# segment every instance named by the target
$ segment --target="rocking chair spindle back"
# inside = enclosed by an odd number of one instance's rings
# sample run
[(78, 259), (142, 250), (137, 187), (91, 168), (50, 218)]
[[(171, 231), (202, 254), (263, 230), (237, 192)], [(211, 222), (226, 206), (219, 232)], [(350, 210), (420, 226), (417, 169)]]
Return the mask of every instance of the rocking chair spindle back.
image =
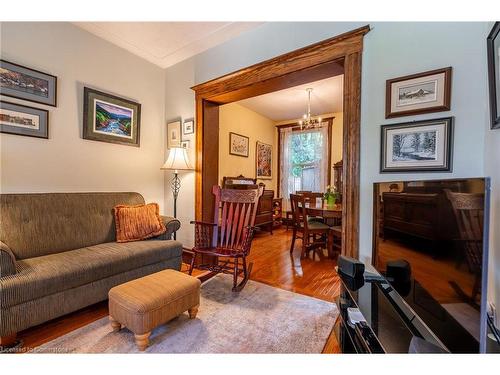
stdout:
[[(197, 254), (214, 255), (217, 259), (216, 263), (204, 264), (198, 264), (196, 268), (208, 270), (215, 273), (228, 273), (233, 274), (233, 291), (239, 291), (244, 287), (251, 271), (251, 263), (247, 269), (246, 258), (250, 250), (254, 229), (254, 225), (259, 199), (263, 192), (263, 188), (245, 190), (237, 189), (222, 189), (218, 186), (213, 186), (213, 193), (215, 197), (214, 223), (195, 222), (195, 246), (193, 250), (194, 255), (191, 264), (190, 273), (192, 272)], [(243, 281), (237, 285), (237, 276), (243, 272)]]

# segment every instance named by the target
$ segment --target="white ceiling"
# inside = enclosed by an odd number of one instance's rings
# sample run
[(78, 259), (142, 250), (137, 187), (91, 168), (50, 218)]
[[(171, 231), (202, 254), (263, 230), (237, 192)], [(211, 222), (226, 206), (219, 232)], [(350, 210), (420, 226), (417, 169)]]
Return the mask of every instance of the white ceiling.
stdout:
[(312, 116), (335, 112), (341, 112), (343, 107), (343, 75), (333, 77), (321, 80), (266, 94), (237, 102), (249, 109), (277, 122), (301, 118), (307, 110), (307, 88), (314, 88), (311, 97), (311, 112)]
[(258, 22), (76, 22), (75, 24), (80, 27), (161, 67), (166, 68), (231, 39), (244, 32), (263, 24)]

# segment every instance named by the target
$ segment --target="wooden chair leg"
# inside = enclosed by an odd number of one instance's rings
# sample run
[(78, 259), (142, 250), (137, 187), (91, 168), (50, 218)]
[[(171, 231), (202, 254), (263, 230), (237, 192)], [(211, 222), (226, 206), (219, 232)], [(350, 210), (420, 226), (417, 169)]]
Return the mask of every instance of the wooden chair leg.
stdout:
[(296, 230), (297, 229), (293, 228), (292, 239), (290, 250), (290, 254), (292, 254), (294, 249), (296, 238)]
[(149, 343), (149, 337), (151, 334), (151, 332), (148, 332), (144, 334), (136, 334), (134, 335), (137, 347), (138, 346), (139, 351), (143, 351), (148, 347)]
[(198, 312), (199, 306), (200, 305), (198, 305), (193, 307), (189, 309), (188, 310), (189, 318), (191, 319), (195, 319)]
[(238, 258), (235, 258), (234, 261), (234, 268), (233, 273), (234, 271), (233, 278), (233, 290), (234, 292), (237, 288), (238, 280), (238, 265), (239, 261)]
[(190, 264), (189, 275), (193, 275), (192, 274), (194, 267), (196, 257), (196, 253), (193, 253), (193, 254)]

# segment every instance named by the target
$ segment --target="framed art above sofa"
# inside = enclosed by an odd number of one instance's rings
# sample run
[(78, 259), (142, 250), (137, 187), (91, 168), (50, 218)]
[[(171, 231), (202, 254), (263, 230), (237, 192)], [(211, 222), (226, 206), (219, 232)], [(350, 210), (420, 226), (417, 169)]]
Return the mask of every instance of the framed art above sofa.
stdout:
[(84, 92), (83, 127), (83, 139), (140, 147), (140, 132), (141, 104), (127, 99), (85, 87)]
[(56, 107), (57, 101), (57, 77), (53, 75), (0, 59), (0, 94), (2, 95)]

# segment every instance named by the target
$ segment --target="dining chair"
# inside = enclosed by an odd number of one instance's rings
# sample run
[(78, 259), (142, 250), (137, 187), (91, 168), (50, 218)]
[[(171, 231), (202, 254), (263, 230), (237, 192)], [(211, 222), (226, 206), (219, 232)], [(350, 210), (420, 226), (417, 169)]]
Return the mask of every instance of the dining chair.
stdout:
[(295, 241), (299, 238), (302, 242), (301, 258), (312, 250), (314, 251), (319, 248), (328, 248), (329, 243), (328, 243), (330, 227), (324, 223), (311, 221), (307, 221), (306, 199), (304, 195), (295, 194), (291, 194), (290, 199), (293, 217), (293, 229), (292, 240), (290, 250), (290, 254), (292, 254), (295, 246)]
[[(474, 275), (474, 281), (472, 291), (470, 298), (472, 302), (475, 302), (477, 296), (481, 291), (483, 241), (484, 194), (458, 193), (447, 189), (443, 189), (452, 206), (460, 236), (459, 241), (462, 245), (464, 251), (467, 264)], [(461, 293), (457, 284), (452, 286)]]
[[(259, 199), (263, 193), (262, 185), (256, 189), (243, 190), (239, 189), (222, 189), (218, 186), (213, 186), (213, 193), (215, 197), (214, 222), (210, 223), (198, 221), (191, 221), (195, 226), (195, 245), (192, 250), (194, 254), (191, 260), (189, 275), (193, 271), (197, 255), (202, 255), (202, 263), (196, 265), (196, 268), (217, 273), (233, 274), (233, 291), (238, 292), (242, 290), (249, 278), (252, 267), (252, 262), (247, 266), (246, 258), (249, 254), (255, 229), (254, 225)], [(208, 255), (209, 261), (205, 263), (203, 255)], [(242, 274), (242, 280), (238, 285), (238, 278)]]

